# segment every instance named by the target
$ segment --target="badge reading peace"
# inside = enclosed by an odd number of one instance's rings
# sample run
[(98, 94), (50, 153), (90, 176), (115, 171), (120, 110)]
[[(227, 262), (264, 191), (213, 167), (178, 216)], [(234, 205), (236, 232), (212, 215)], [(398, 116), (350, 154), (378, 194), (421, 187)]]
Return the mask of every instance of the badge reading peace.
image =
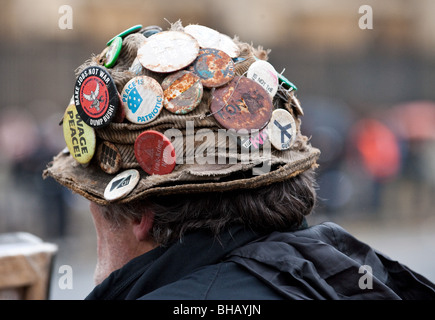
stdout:
[(122, 103), (126, 113), (126, 118), (131, 122), (137, 124), (144, 124), (153, 121), (161, 113), (163, 106), (163, 90), (159, 83), (153, 78), (146, 76), (137, 76), (129, 81), (124, 87), (121, 95)]
[(96, 144), (96, 137), (94, 129), (83, 122), (77, 112), (76, 106), (74, 104), (70, 104), (65, 111), (63, 122), (63, 131), (64, 137), (68, 150), (75, 160), (82, 164), (86, 164), (90, 162), (95, 152)]
[(98, 66), (92, 66), (83, 70), (77, 78), (74, 90), (74, 101), (79, 115), (89, 126), (97, 128), (105, 126), (109, 124), (114, 116), (115, 116), (119, 101), (116, 85), (107, 70)]

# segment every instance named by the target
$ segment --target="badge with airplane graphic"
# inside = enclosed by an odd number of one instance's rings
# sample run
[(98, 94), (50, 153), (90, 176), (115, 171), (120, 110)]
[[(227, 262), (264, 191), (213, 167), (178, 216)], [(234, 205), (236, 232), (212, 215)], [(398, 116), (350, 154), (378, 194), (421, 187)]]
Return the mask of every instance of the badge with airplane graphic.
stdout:
[(283, 109), (277, 109), (273, 111), (271, 119), (268, 125), (269, 138), (271, 143), (276, 149), (281, 150), (286, 150), (290, 148), (294, 142), (296, 138), (296, 124), (294, 119), (292, 115), (287, 111)]
[(138, 170), (134, 169), (129, 169), (119, 174), (112, 179), (106, 187), (104, 193), (104, 198), (109, 201), (116, 200), (123, 198), (129, 194), (137, 185), (140, 179), (140, 175)]
[(77, 78), (74, 89), (74, 101), (78, 113), (83, 121), (90, 126), (96, 128), (104, 127), (110, 123), (115, 115), (119, 104), (119, 98), (116, 86), (111, 76), (105, 68), (97, 66), (92, 66), (83, 70)]

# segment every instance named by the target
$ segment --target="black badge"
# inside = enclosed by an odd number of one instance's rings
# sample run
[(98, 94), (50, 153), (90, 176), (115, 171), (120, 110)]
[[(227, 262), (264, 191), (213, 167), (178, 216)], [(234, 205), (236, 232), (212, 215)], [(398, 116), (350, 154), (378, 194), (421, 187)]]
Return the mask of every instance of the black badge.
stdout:
[(105, 68), (97, 66), (91, 66), (82, 71), (77, 78), (74, 89), (74, 101), (79, 115), (83, 121), (92, 127), (99, 128), (108, 125), (116, 114), (117, 108), (119, 104), (119, 98), (116, 86), (111, 76)]

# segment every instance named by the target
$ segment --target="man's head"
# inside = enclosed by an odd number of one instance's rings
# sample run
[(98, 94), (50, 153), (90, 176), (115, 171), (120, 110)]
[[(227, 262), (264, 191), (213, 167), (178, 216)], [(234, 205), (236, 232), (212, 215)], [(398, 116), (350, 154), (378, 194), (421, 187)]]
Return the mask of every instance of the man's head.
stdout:
[(168, 246), (181, 239), (185, 233), (200, 229), (207, 230), (217, 237), (222, 230), (234, 225), (241, 225), (260, 234), (264, 234), (274, 231), (285, 231), (297, 229), (303, 222), (305, 217), (311, 213), (316, 203), (316, 184), (313, 170), (308, 170), (291, 179), (271, 184), (267, 186), (249, 190), (237, 190), (229, 192), (199, 193), (165, 196), (157, 196), (124, 204), (113, 204), (105, 206), (98, 205), (92, 202), (90, 206), (96, 228), (98, 239), (98, 262), (94, 278), (98, 282), (133, 258), (146, 252), (158, 246)]
[[(190, 25), (185, 28), (178, 21), (167, 31), (151, 35), (139, 25), (123, 34), (99, 53), (77, 68), (73, 96), (62, 121), (65, 140), (68, 148), (58, 154), (44, 172), (44, 177), (50, 177), (91, 201), (91, 209), (97, 229), (99, 258), (96, 280), (101, 280), (107, 273), (121, 266), (132, 258), (157, 246), (167, 246), (181, 238), (187, 232), (197, 229), (207, 229), (217, 235), (222, 230), (237, 223), (260, 233), (297, 228), (315, 205), (314, 170), (321, 152), (312, 146), (301, 130), (301, 118), (304, 113), (295, 94), (297, 88), (274, 69), (268, 61), (268, 51), (231, 38), (207, 27)], [(108, 54), (115, 51), (117, 55)]]

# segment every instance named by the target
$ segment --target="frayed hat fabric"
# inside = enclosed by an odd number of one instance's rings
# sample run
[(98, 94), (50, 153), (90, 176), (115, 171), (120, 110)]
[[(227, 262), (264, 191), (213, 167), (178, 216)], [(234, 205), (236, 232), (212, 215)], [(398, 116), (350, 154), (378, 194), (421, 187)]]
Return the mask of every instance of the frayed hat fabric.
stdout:
[[(210, 110), (216, 88), (204, 87), (199, 105), (186, 114), (174, 114), (162, 107), (149, 122), (137, 124), (130, 122), (126, 119), (121, 122), (111, 121), (107, 126), (95, 128), (97, 148), (102, 144), (113, 145), (121, 159), (118, 172), (106, 173), (97, 161), (101, 158), (96, 156), (86, 165), (80, 164), (69, 152), (61, 151), (48, 165), (43, 173), (43, 177), (51, 177), (64, 186), (89, 200), (102, 205), (106, 205), (113, 202), (124, 203), (145, 198), (150, 196), (197, 192), (220, 192), (238, 189), (252, 189), (288, 179), (316, 166), (320, 151), (310, 145), (308, 138), (301, 133), (301, 108), (294, 92), (280, 86), (276, 95), (271, 100), (273, 109), (283, 109), (294, 118), (296, 127), (292, 132), (296, 132), (292, 145), (286, 150), (281, 150), (271, 147), (256, 148), (255, 140), (248, 155), (236, 141), (247, 132), (234, 132), (223, 127), (216, 119), (217, 113)], [(138, 62), (137, 53), (148, 40), (142, 33), (147, 28), (143, 28), (124, 37), (120, 54), (112, 68), (105, 68), (105, 49), (98, 55), (92, 57), (76, 69), (77, 76), (88, 67), (101, 67), (110, 74), (119, 93), (123, 92), (126, 84), (136, 77), (149, 77), (161, 84), (165, 78), (179, 71), (171, 69), (171, 72), (156, 72), (146, 68)], [(176, 164), (172, 171), (166, 174), (148, 174), (141, 167), (135, 153), (135, 141), (143, 133), (150, 130), (160, 132), (171, 141), (175, 152)], [(133, 190), (122, 198), (114, 200), (106, 199), (103, 194), (107, 186), (116, 175), (127, 169), (137, 169), (141, 175), (139, 181)], [(268, 52), (234, 38), (233, 42), (239, 49), (239, 56), (234, 58), (234, 77), (245, 77), (250, 65), (259, 60), (267, 60)], [(248, 96), (241, 94), (240, 105), (234, 105), (230, 108), (223, 103), (222, 109), (226, 107), (228, 116), (238, 116), (237, 112), (247, 112), (256, 103), (250, 101)], [(168, 31), (184, 32), (180, 21), (171, 26)], [(135, 91), (131, 95), (139, 99), (140, 93)], [(120, 101), (119, 108), (125, 108), (125, 102)], [(183, 70), (188, 70), (192, 67), (190, 62)], [(230, 94), (225, 102), (229, 102), (232, 98)], [(187, 38), (196, 39), (186, 33)], [(257, 131), (266, 128), (261, 126)]]

